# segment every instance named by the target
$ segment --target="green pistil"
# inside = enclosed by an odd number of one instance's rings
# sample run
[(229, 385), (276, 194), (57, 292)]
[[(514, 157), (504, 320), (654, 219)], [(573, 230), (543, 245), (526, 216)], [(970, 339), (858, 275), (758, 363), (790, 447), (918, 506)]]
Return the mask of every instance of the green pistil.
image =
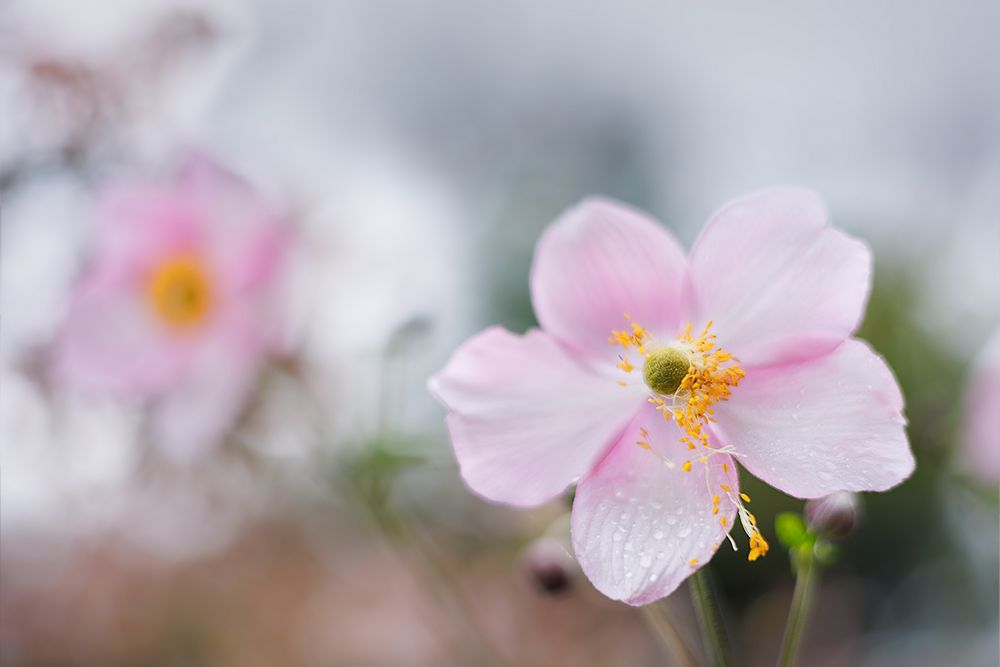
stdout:
[(690, 362), (687, 353), (682, 350), (672, 347), (664, 347), (651, 352), (646, 359), (643, 370), (644, 381), (655, 392), (662, 395), (669, 395), (674, 393), (680, 386), (690, 367)]

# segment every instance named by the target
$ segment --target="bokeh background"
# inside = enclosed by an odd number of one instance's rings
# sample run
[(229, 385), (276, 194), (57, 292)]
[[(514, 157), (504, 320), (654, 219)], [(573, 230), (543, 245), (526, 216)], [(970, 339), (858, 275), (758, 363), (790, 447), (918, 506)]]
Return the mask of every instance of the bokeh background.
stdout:
[[(918, 472), (892, 492), (863, 496), (864, 520), (826, 572), (804, 648), (804, 665), (998, 665), (998, 508), (996, 483), (964, 470), (960, 424), (972, 365), (1000, 319), (1000, 5), (985, 0), (722, 3), (432, 0), (420, 3), (358, 1), (0, 0), (0, 431), (2, 459), (0, 662), (5, 665), (654, 665), (666, 660), (636, 610), (601, 598), (557, 546), (566, 539), (565, 503), (527, 512), (489, 506), (462, 487), (444, 430), (443, 411), (426, 392), (425, 382), (464, 338), (490, 323), (521, 331), (533, 324), (526, 274), (537, 235), (560, 211), (590, 192), (614, 196), (652, 212), (688, 246), (711, 211), (732, 198), (770, 185), (801, 184), (824, 194), (836, 225), (870, 243), (876, 258), (875, 286), (861, 334), (887, 358), (903, 387)], [(262, 368), (242, 410), (216, 446), (195, 460), (177, 463), (148, 442), (144, 406), (76, 391), (51, 380), (46, 362), (93, 241), (95, 193), (120, 178), (163, 176), (191, 149), (212, 155), (289, 214), (296, 247), (284, 300), (294, 344)], [(739, 665), (773, 664), (793, 584), (786, 554), (776, 548), (757, 564), (722, 549), (712, 563)], [(803, 504), (743, 476), (761, 522)], [(668, 611), (695, 652), (698, 637), (683, 588), (667, 600)], [(539, 570), (564, 570), (567, 585), (553, 594), (539, 586)]]

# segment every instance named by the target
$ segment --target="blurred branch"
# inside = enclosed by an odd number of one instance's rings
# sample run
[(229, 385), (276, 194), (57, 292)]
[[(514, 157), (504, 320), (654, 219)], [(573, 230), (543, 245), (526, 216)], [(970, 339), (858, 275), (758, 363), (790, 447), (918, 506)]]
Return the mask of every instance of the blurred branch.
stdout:
[[(392, 441), (384, 432), (367, 444), (354, 462), (334, 461), (331, 472), (339, 488), (347, 490), (347, 502), (377, 530), (377, 535), (410, 571), (425, 584), (429, 593), (438, 599), (454, 628), (459, 630), (464, 640), (472, 639), (478, 645), (468, 657), (471, 664), (505, 665), (512, 664), (480, 624), (475, 601), (455, 580), (433, 540), (414, 527), (417, 523), (416, 518), (391, 505), (392, 484), (400, 473), (423, 462), (421, 458), (394, 449), (386, 444)], [(325, 411), (300, 360), (289, 358), (282, 367), (300, 388), (315, 436), (322, 442), (326, 440)]]
[(681, 667), (695, 667), (695, 662), (681, 636), (671, 621), (662, 602), (654, 602), (640, 608), (645, 622), (654, 633), (667, 653), (672, 659), (672, 663)]
[(689, 588), (701, 631), (704, 648), (710, 665), (714, 667), (729, 667), (729, 660), (728, 643), (717, 599), (706, 571), (708, 567), (703, 567), (695, 572), (688, 580)]

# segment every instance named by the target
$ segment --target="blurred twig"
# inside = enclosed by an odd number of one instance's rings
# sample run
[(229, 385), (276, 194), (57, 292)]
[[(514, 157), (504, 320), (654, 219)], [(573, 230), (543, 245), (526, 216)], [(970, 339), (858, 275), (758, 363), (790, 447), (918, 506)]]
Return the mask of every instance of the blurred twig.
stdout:
[[(348, 501), (377, 529), (377, 533), (392, 553), (424, 583), (429, 593), (438, 599), (446, 610), (453, 626), (461, 631), (463, 638), (473, 640), (479, 647), (470, 658), (473, 664), (485, 664), (503, 666), (511, 664), (502, 648), (492, 641), (486, 629), (480, 625), (475, 602), (454, 579), (432, 540), (428, 539), (418, 530), (414, 530), (415, 518), (389, 506), (387, 480), (377, 479), (378, 471), (369, 470), (363, 465), (354, 469), (359, 475), (341, 465), (331, 466), (339, 487), (349, 492)], [(325, 439), (324, 410), (311, 388), (308, 378), (301, 364), (292, 363), (282, 366), (297, 382), (302, 391), (317, 438)], [(416, 457), (385, 453), (381, 450), (372, 454), (384, 463), (382, 473), (393, 475), (420, 459)]]
[(681, 667), (695, 667), (694, 659), (676, 628), (671, 621), (662, 602), (655, 602), (639, 608), (645, 621), (660, 642), (665, 651), (672, 659), (672, 663)]
[(689, 587), (701, 630), (704, 647), (709, 663), (713, 667), (729, 667), (728, 643), (717, 600), (706, 572), (706, 568), (701, 568), (688, 579)]

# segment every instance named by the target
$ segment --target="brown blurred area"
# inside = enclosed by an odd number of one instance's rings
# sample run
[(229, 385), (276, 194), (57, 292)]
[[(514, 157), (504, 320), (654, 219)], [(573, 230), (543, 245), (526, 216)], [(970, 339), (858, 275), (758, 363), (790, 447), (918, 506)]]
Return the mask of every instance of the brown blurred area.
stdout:
[(445, 585), (418, 565), (424, 561), (407, 546), (393, 545), (328, 524), (326, 531), (305, 530), (300, 522), (286, 517), (250, 525), (221, 552), (183, 563), (170, 562), (119, 541), (96, 542), (52, 555), (40, 567), (37, 551), (27, 547), (22, 558), (5, 557), (1, 616), (4, 664), (19, 665), (438, 665), (558, 665), (659, 664), (658, 649), (636, 612), (602, 598), (579, 581), (567, 593), (554, 597), (538, 591), (518, 567), (517, 558), (483, 552), (459, 560), (452, 552), (446, 565), (452, 580)]

